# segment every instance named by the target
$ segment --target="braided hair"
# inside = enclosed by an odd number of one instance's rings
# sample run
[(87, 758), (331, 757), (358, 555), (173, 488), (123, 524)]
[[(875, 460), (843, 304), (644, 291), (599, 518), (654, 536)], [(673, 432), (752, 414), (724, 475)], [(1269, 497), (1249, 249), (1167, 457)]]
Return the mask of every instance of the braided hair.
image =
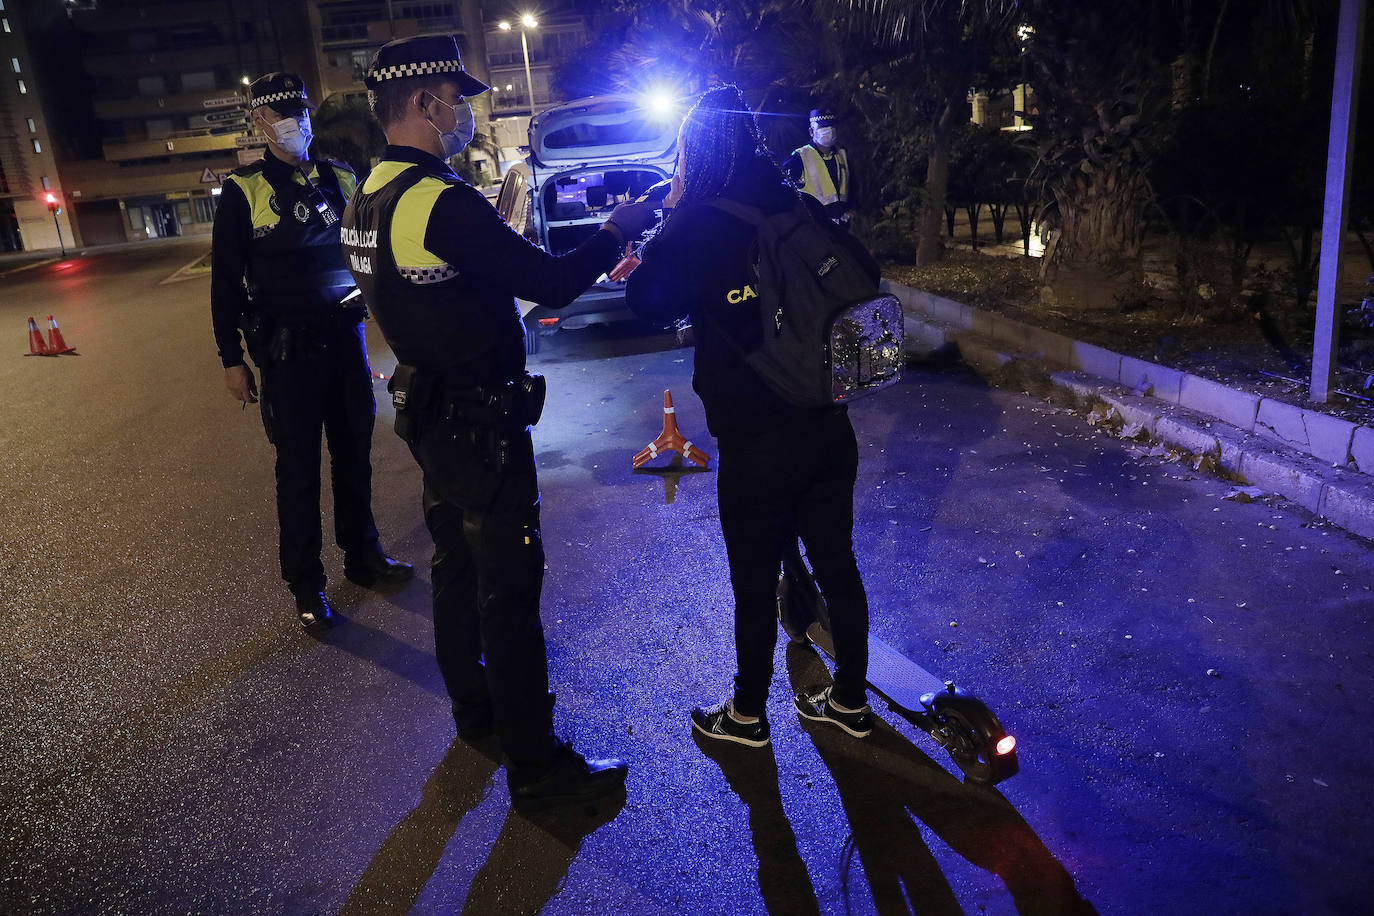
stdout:
[(707, 91), (686, 115), (679, 136), (678, 167), (683, 177), (683, 193), (679, 206), (706, 201), (720, 196), (751, 159), (766, 163), (781, 185), (786, 183), (783, 173), (769, 152), (753, 115), (735, 85), (725, 85)]

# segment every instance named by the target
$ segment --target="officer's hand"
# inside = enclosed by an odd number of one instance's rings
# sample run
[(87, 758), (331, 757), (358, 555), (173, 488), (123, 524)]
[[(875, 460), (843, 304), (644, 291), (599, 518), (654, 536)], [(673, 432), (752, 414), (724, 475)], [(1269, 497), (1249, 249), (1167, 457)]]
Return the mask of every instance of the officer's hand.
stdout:
[(655, 211), (660, 205), (653, 202), (646, 201), (619, 204), (606, 222), (615, 224), (624, 234), (622, 241), (633, 241), (643, 232), (652, 226), (656, 219)]
[(225, 385), (231, 395), (242, 402), (251, 403), (257, 403), (257, 388), (253, 374), (244, 364), (225, 368)]

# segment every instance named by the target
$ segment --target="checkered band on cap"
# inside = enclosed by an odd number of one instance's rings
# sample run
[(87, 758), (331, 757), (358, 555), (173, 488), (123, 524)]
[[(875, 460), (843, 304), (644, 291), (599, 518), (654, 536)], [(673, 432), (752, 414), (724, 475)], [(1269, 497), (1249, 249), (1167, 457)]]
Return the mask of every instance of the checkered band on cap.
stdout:
[(449, 60), (427, 61), (405, 63), (387, 67), (371, 69), (367, 74), (370, 79), (377, 82), (393, 79), (409, 78), (443, 73), (462, 72), (463, 68), (460, 59)]
[(306, 101), (306, 95), (304, 89), (292, 92), (288, 91), (273, 92), (250, 98), (249, 107), (254, 108), (264, 105), (269, 105), (277, 102), (290, 101)]

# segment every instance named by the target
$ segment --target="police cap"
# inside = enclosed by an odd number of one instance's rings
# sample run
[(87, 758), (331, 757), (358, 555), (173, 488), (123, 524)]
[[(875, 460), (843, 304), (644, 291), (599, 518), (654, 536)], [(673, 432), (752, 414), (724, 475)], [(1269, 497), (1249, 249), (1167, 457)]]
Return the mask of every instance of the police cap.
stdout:
[(810, 111), (809, 118), (812, 123), (824, 126), (834, 125), (838, 119), (833, 110), (829, 108), (818, 108)]
[(384, 81), (437, 75), (450, 75), (464, 96), (474, 96), (491, 88), (464, 71), (456, 35), (428, 35), (393, 40), (382, 46), (377, 52), (364, 78), (364, 83), (368, 89), (375, 89)]
[(264, 105), (269, 105), (278, 112), (289, 112), (316, 107), (309, 101), (304, 83), (299, 76), (293, 73), (277, 71), (261, 76), (250, 84), (248, 107), (252, 110)]

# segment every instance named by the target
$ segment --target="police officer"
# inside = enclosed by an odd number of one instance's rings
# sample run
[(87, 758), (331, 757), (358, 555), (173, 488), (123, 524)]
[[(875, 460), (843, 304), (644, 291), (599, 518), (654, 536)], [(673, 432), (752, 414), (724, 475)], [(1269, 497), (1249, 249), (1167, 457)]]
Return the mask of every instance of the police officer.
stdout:
[(838, 225), (847, 228), (852, 210), (851, 201), (855, 195), (846, 151), (838, 145), (837, 119), (832, 109), (812, 109), (809, 118), (810, 143), (795, 150), (783, 164), (784, 171), (792, 182), (821, 203), (827, 215)]
[(651, 203), (621, 204), (603, 226), (573, 251), (554, 258), (508, 227), (481, 193), (465, 183), (445, 164), (472, 140), (475, 120), (467, 98), (490, 88), (464, 71), (455, 36), (422, 36), (389, 42), (378, 51), (365, 79), (372, 108), (390, 144), (344, 215), (343, 243), (350, 267), (400, 365), (391, 383), (398, 427), (424, 473), (424, 516), (435, 543), (432, 573), (436, 657), (452, 703), (459, 737), (469, 741), (496, 732), (506, 759), (512, 804), (526, 810), (595, 798), (621, 789), (628, 768), (619, 760), (587, 760), (554, 735), (539, 603), (544, 569), (537, 480), (529, 428), (542, 410), (542, 379), (525, 373), (524, 330), (514, 296), (555, 308), (565, 306), (615, 264), (626, 240), (638, 236), (652, 217)]
[(244, 361), (239, 329), (262, 376), (262, 417), (269, 440), (274, 444), (281, 574), (293, 594), (301, 625), (329, 627), (337, 618), (324, 594), (326, 578), (321, 560), (320, 467), (322, 429), (330, 452), (337, 542), (345, 554), (345, 577), (365, 587), (392, 585), (412, 576), (412, 566), (390, 559), (381, 548), (371, 509), (371, 440), (376, 408), (363, 334), (364, 304), (345, 263), (339, 243), (340, 217), (357, 184), (353, 172), (341, 163), (310, 158), (310, 105), (300, 77), (275, 71), (250, 84), (248, 105), (253, 126), (269, 141), (262, 160), (235, 170), (225, 179), (213, 228), (211, 312), (215, 336), (230, 395), (245, 403), (257, 403), (256, 381)]

